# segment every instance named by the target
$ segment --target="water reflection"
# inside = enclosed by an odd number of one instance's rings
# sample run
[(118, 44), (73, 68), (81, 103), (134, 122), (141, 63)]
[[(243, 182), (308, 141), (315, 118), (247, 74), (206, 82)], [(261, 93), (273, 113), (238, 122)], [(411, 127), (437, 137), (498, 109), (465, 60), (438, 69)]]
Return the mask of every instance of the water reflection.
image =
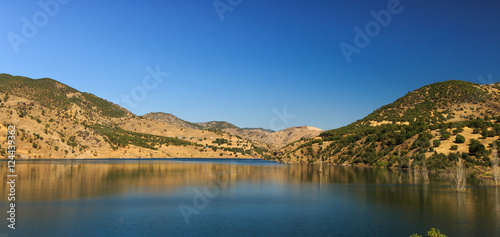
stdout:
[(455, 222), (461, 224), (461, 223), (465, 223), (469, 220), (467, 220), (466, 197), (466, 193), (462, 192), (457, 192), (456, 194), (457, 212), (456, 211), (457, 215)]
[[(447, 182), (436, 175), (430, 177), (432, 183), (421, 181), (419, 176), (411, 172), (395, 170), (347, 167), (324, 166), (324, 172), (319, 172), (319, 165), (241, 165), (230, 163), (190, 163), (167, 161), (139, 161), (135, 162), (60, 162), (56, 163), (44, 162), (27, 162), (18, 164), (16, 172), (18, 176), (18, 188), (19, 200), (37, 200), (70, 199), (124, 193), (134, 191), (161, 192), (174, 191), (181, 187), (202, 185), (213, 182), (222, 176), (227, 177), (230, 186), (240, 182), (294, 184), (306, 183), (331, 184), (340, 184), (349, 185), (354, 188), (359, 187), (381, 195), (389, 191), (391, 196), (388, 200), (401, 196), (403, 202), (423, 202), (427, 199), (444, 196), (451, 197), (452, 192), (447, 192), (448, 186)], [(484, 196), (498, 196), (498, 190), (493, 190), (486, 188), (472, 188), (471, 193), (478, 189), (485, 192)], [(7, 188), (7, 176), (2, 176), (0, 195), (5, 195)], [(0, 173), (7, 174), (7, 166), (0, 166)], [(489, 200), (492, 205), (500, 206), (496, 197), (495, 200)], [(448, 202), (452, 205), (452, 198), (443, 198), (443, 202)], [(467, 197), (460, 197), (461, 202), (467, 202)], [(409, 195), (407, 190), (412, 190), (416, 195)], [(436, 192), (430, 197), (428, 192)]]
[[(18, 164), (16, 171), (18, 178), (17, 194), (19, 201), (70, 199), (134, 192), (158, 192), (175, 191), (176, 188), (188, 185), (201, 185), (214, 179), (220, 174), (227, 173), (232, 180), (236, 180), (238, 176), (231, 172), (231, 165), (225, 164), (184, 164), (172, 162), (150, 162), (126, 163), (112, 162), (108, 163), (76, 162), (43, 163), (31, 162)], [(0, 194), (5, 196), (7, 177), (2, 175), (2, 181)], [(249, 167), (239, 167), (239, 175), (249, 174)], [(0, 173), (7, 173), (7, 168), (3, 165), (0, 169)]]
[[(340, 195), (361, 209), (374, 204), (377, 210), (390, 216), (391, 212), (402, 212), (410, 225), (415, 225), (422, 231), (436, 226), (448, 231), (448, 235), (454, 234), (474, 236), (478, 233), (500, 232), (500, 190), (496, 188), (470, 186), (465, 193), (452, 192), (446, 179), (436, 174), (429, 175), (429, 181), (423, 181), (418, 173), (398, 170), (329, 166), (323, 165), (323, 172), (319, 172), (319, 165), (287, 165), (263, 163), (254, 163), (244, 164), (236, 162), (184, 162), (165, 160), (161, 161), (88, 161), (84, 162), (64, 161), (55, 163), (47, 162), (21, 162), (17, 165), (18, 183), (16, 187), (17, 202), (33, 202), (55, 200), (74, 200), (104, 197), (113, 197), (146, 193), (151, 194), (159, 193), (167, 195), (174, 195), (188, 188), (198, 187), (209, 188), (222, 181), (225, 190), (238, 190), (242, 187), (247, 187), (259, 200), (276, 196), (265, 196), (264, 192), (271, 190), (284, 198), (296, 198), (303, 195), (305, 200), (317, 201), (320, 209), (328, 209), (331, 204), (328, 200), (337, 200)], [(6, 197), (8, 191), (7, 177), (2, 175), (0, 187), (0, 196)], [(181, 198), (177, 205), (182, 202), (189, 203), (193, 194), (185, 191), (186, 196)], [(0, 166), (0, 174), (7, 174), (7, 166)], [(318, 194), (318, 199), (310, 198), (311, 193)], [(235, 196), (225, 196), (221, 198), (230, 198)]]

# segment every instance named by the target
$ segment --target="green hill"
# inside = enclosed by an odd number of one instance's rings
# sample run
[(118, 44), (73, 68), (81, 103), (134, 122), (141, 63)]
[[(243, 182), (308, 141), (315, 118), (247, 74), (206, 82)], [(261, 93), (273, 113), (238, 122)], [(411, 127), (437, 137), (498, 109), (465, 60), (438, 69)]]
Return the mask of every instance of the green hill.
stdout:
[[(467, 167), (484, 166), (490, 166), (490, 148), (493, 142), (497, 142), (500, 132), (500, 125), (497, 121), (500, 117), (500, 85), (480, 85), (468, 82), (454, 80), (431, 84), (411, 92), (392, 103), (381, 107), (364, 118), (344, 127), (323, 132), (319, 138), (299, 141), (289, 145), (276, 154), (276, 158), (286, 162), (318, 162), (321, 156), (327, 163), (340, 164), (361, 164), (371, 166), (398, 167), (405, 168), (415, 166), (421, 166), (424, 159), (428, 168), (435, 169), (445, 169), (452, 166), (458, 160), (458, 156), (462, 156), (466, 161)], [(463, 136), (465, 141), (455, 142), (458, 135)]]
[(450, 113), (449, 106), (456, 104), (471, 103), (475, 104), (487, 102), (491, 97), (487, 90), (480, 87), (476, 84), (469, 82), (455, 80), (440, 82), (428, 85), (409, 93), (392, 103), (384, 106), (375, 111), (361, 121), (383, 121), (412, 122), (418, 119), (423, 119), (423, 121), (428, 123), (445, 122)]

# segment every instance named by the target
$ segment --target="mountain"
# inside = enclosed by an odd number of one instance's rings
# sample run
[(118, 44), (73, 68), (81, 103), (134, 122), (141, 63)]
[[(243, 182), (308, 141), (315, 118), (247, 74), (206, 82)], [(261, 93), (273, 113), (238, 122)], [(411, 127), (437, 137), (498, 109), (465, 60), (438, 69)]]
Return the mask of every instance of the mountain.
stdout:
[(111, 103), (92, 94), (88, 93), (81, 93), (75, 89), (49, 78), (44, 78), (36, 80), (24, 77), (17, 76), (13, 76), (6, 74), (0, 74), (0, 80), (2, 84), (0, 87), (0, 92), (6, 94), (13, 95), (27, 99), (36, 102), (45, 107), (61, 111), (72, 109), (73, 106), (77, 106), (81, 108), (85, 108), (89, 117), (100, 115), (110, 117), (124, 117), (133, 115), (129, 111), (115, 104)]
[(424, 159), (426, 166), (432, 169), (445, 169), (453, 166), (460, 156), (464, 159), (466, 167), (479, 168), (491, 165), (491, 146), (498, 141), (500, 133), (500, 84), (482, 85), (456, 80), (440, 82), (425, 86), (409, 93), (390, 104), (383, 106), (364, 118), (344, 127), (323, 132), (318, 137), (297, 141), (289, 144), (275, 153), (275, 158), (286, 163), (318, 163), (321, 157), (326, 163), (342, 165), (356, 164), (361, 165), (391, 167), (418, 167), (423, 165)]
[(222, 121), (212, 121), (208, 122), (204, 122), (196, 123), (197, 124), (201, 126), (201, 127), (205, 129), (218, 130), (222, 130), (230, 128), (238, 128), (238, 127), (228, 122)]
[(192, 123), (181, 119), (169, 113), (157, 112), (152, 112), (142, 116), (142, 117), (151, 119), (159, 121), (164, 123), (181, 127), (183, 127), (195, 129), (203, 129), (204, 127), (196, 123)]
[(302, 139), (306, 139), (319, 136), (319, 135), (323, 130), (314, 127), (308, 126), (300, 126), (298, 127), (292, 127), (282, 130), (275, 132), (270, 132), (266, 130), (260, 129), (243, 129), (239, 128), (227, 129), (223, 130), (229, 133), (240, 137), (258, 142), (263, 145), (267, 145), (271, 150), (276, 150), (284, 146), (289, 143)]
[(247, 130), (258, 130), (264, 132), (272, 133), (275, 132), (275, 131), (271, 129), (257, 128), (242, 128), (240, 129)]
[[(260, 147), (258, 143), (220, 131), (201, 130), (202, 126), (176, 119), (171, 114), (169, 123), (145, 117), (140, 117), (117, 105), (89, 93), (82, 92), (49, 78), (34, 79), (6, 74), (0, 74), (0, 131), (6, 134), (8, 126), (13, 125), (16, 129), (16, 155), (20, 158), (30, 159), (35, 158), (154, 158), (185, 157), (212, 158), (216, 157), (233, 158), (262, 158), (269, 153), (267, 147)], [(6, 155), (6, 136), (0, 136), (0, 155)]]
[[(409, 93), (390, 104), (383, 106), (364, 118), (344, 127), (327, 131), (308, 126), (293, 127), (278, 131), (262, 129), (240, 128), (228, 122), (216, 121), (197, 123), (186, 121), (167, 113), (154, 113), (138, 116), (119, 106), (89, 93), (82, 92), (49, 78), (36, 79), (0, 73), (0, 131), (6, 134), (8, 125), (16, 126), (16, 155), (20, 158), (151, 158), (185, 157), (270, 158), (285, 163), (317, 163), (322, 159), (325, 163), (340, 165), (358, 165), (382, 167), (417, 168), (425, 166), (430, 169), (441, 170), (454, 167), (460, 156), (469, 172), (488, 176), (493, 157), (492, 147), (500, 145), (500, 84), (482, 85), (456, 80), (440, 82), (425, 86)], [(0, 136), (0, 155), (7, 155), (7, 136)]]
[(140, 117), (142, 117), (158, 121), (164, 123), (181, 127), (196, 129), (219, 131), (228, 133), (242, 139), (250, 140), (263, 147), (266, 147), (273, 150), (278, 149), (291, 142), (301, 139), (317, 136), (324, 130), (308, 126), (295, 127), (289, 128), (276, 132), (270, 129), (256, 128), (240, 128), (228, 122), (222, 121), (199, 122), (197, 123), (189, 122), (181, 119), (171, 114), (165, 113), (148, 113)]
[(219, 121), (201, 122), (195, 123), (187, 121), (181, 119), (176, 116), (169, 113), (157, 112), (151, 112), (140, 117), (142, 117), (151, 119), (155, 120), (172, 125), (189, 128), (196, 129), (223, 130), (229, 128), (238, 128), (238, 127), (228, 122), (223, 121)]

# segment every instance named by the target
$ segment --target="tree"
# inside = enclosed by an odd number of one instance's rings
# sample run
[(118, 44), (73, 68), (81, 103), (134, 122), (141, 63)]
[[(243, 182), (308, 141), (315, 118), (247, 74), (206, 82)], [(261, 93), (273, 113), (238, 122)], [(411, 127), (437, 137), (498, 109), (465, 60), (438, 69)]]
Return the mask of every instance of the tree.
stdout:
[(463, 165), (462, 159), (460, 157), (458, 163), (456, 167), (452, 172), (451, 189), (456, 192), (465, 192), (466, 190), (466, 174)]
[(479, 155), (484, 154), (485, 150), (486, 150), (484, 145), (479, 142), (479, 141), (474, 139), (470, 139), (469, 150), (469, 155), (474, 156), (475, 156)]
[[(437, 229), (433, 228), (431, 228), (427, 233), (426, 237), (446, 237), (446, 235), (442, 233)], [(416, 234), (414, 234), (410, 237), (421, 237), (423, 236)]]
[(482, 137), (480, 138), (484, 139), (488, 137), (488, 129), (486, 128), (484, 128), (481, 132)]
[(496, 143), (493, 144), (492, 155), (492, 163), (491, 161), (492, 167), (492, 171), (495, 184), (496, 185), (498, 185), (499, 178), (499, 169), (498, 165), (499, 163), (498, 152), (497, 148)]
[(458, 146), (456, 145), (452, 145), (450, 149), (451, 150), (458, 150)]
[(451, 136), (449, 132), (445, 131), (441, 132), (441, 140), (448, 140), (450, 137)]
[(456, 153), (449, 153), (448, 157), (449, 161), (457, 162), (459, 158), (458, 154)]
[(465, 137), (459, 134), (456, 136), (455, 142), (458, 143), (465, 143), (465, 139), (466, 141)]
[(441, 141), (439, 140), (433, 140), (433, 146), (435, 147), (439, 147), (441, 145)]

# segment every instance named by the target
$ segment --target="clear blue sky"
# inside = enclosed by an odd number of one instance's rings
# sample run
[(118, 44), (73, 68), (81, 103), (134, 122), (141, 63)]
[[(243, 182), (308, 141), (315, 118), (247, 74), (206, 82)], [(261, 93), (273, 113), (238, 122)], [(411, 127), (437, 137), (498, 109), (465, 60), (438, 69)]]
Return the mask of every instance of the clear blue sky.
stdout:
[[(329, 1), (284, 0), (280, 1), (248, 0), (220, 0), (233, 10), (224, 12), (221, 19), (211, 0), (117, 1), (72, 0), (64, 4), (50, 5), (47, 11), (35, 1), (4, 1), (0, 10), (0, 72), (37, 78), (48, 77), (127, 107), (121, 96), (133, 93), (144, 98), (131, 111), (139, 116), (149, 112), (168, 112), (190, 121), (225, 120), (241, 127), (279, 128), (306, 125), (327, 129), (343, 126), (362, 118), (378, 108), (395, 100), (410, 91), (434, 82), (455, 79), (483, 83), (477, 78), (482, 75), (487, 81), (490, 74), (493, 82), (500, 80), (500, 3), (496, 1), (446, 1), (402, 0), (397, 8), (387, 5), (398, 3), (393, 1), (371, 1), (367, 0)], [(368, 23), (371, 33), (370, 42), (351, 55), (349, 64), (339, 46), (343, 42), (355, 46), (355, 26), (363, 30)], [(148, 90), (142, 85), (144, 76), (148, 74), (146, 67), (156, 68), (158, 64), (161, 70), (170, 74), (153, 89), (153, 79), (147, 80)], [(370, 11), (377, 11), (392, 9), (391, 19), (377, 29)], [(295, 115), (284, 123), (272, 110), (282, 111), (286, 107), (288, 114)], [(35, 33), (31, 31), (30, 23), (37, 29)], [(29, 23), (22, 22), (25, 17)]]

